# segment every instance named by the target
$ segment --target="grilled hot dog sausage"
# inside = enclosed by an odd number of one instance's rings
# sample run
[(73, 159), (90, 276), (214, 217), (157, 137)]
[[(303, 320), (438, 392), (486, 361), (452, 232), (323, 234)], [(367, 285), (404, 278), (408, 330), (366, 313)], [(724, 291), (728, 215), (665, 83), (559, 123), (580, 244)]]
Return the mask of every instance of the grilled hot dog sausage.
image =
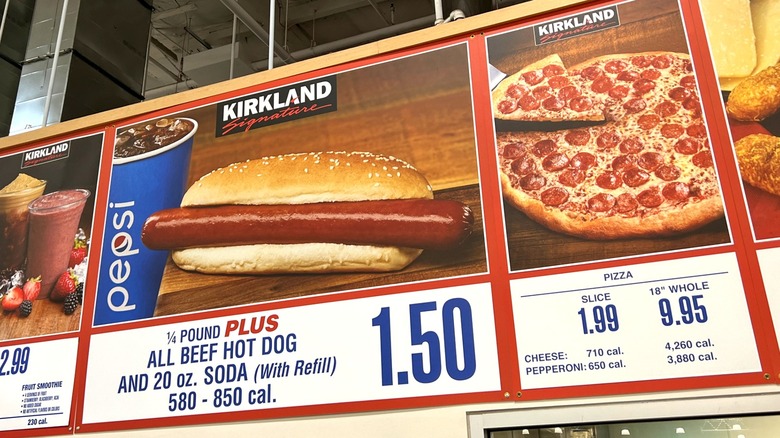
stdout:
[(228, 246), (255, 244), (283, 244), (315, 242), (404, 247), (441, 250), (457, 246), (470, 235), (474, 219), (471, 210), (462, 203), (448, 200), (405, 199), (395, 200), (321, 203), (289, 205), (228, 205), (209, 207), (188, 207), (164, 210), (151, 215), (143, 226), (142, 241), (148, 248), (160, 250), (199, 247)]

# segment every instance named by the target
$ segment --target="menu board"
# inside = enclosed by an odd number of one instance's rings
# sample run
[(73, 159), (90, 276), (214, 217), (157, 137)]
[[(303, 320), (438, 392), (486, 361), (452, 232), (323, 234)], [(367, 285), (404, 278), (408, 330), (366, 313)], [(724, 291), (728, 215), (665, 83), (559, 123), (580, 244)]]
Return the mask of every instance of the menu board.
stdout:
[[(727, 73), (735, 49), (719, 54), (714, 35), (725, 28), (705, 1), (639, 0), (627, 2), (592, 2), (470, 34), (237, 89), (227, 83), (220, 93), (115, 121), (92, 132), (10, 148), (0, 156), (1, 255), (0, 374), (0, 429), (30, 434), (88, 432), (502, 401), (561, 398), (773, 383), (780, 358), (776, 325), (780, 299), (773, 268), (778, 258), (771, 179), (755, 163), (766, 163), (778, 134), (777, 114), (745, 122), (729, 107), (755, 79), (776, 57), (764, 16), (777, 16), (778, 0), (755, 0), (737, 13), (752, 27), (738, 31), (752, 41), (755, 61), (750, 73)], [(58, 195), (68, 207), (41, 215), (38, 205)], [(741, 151), (744, 137), (752, 143), (747, 158)]]
[(85, 298), (84, 287), (90, 275), (89, 262), (99, 258), (89, 249), (96, 225), (96, 197), (102, 196), (98, 182), (103, 152), (103, 131), (64, 138), (18, 151), (11, 151), (0, 156), (0, 267), (0, 290), (2, 294), (0, 321), (0, 389), (4, 395), (0, 404), (0, 430), (28, 429), (67, 432), (72, 420), (74, 388), (77, 376), (76, 364)]

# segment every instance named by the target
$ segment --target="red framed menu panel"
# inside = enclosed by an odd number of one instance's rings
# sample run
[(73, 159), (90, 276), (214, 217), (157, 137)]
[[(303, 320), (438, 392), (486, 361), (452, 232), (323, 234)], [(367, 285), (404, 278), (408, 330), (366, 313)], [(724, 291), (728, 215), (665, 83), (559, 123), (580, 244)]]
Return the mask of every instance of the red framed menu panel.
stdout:
[[(777, 119), (738, 123), (724, 110), (732, 94), (707, 43), (718, 26), (695, 1), (593, 2), (490, 29), (256, 85), (118, 120), (100, 130), (11, 148), (0, 155), (4, 187), (19, 173), (47, 182), (45, 193), (84, 188), (92, 194), (79, 218), (87, 249), (71, 271), (84, 296), (77, 302), (64, 285), (51, 286), (26, 317), (18, 307), (4, 311), (0, 352), (0, 388), (16, 397), (1, 406), (0, 426), (24, 435), (102, 431), (488, 402), (563, 398), (776, 383), (779, 350), (771, 315), (778, 307), (773, 265), (778, 256), (772, 222), (761, 215), (778, 196), (746, 184), (732, 143), (753, 132), (777, 133)], [(356, 199), (347, 202), (364, 216), (382, 217), (372, 225), (307, 217), (267, 193), (248, 200), (242, 187), (287, 187), (307, 178), (325, 186), (328, 174), (365, 166), (362, 181), (340, 190), (371, 190), (422, 175), (425, 197), (459, 211), (448, 245), (351, 255), (352, 251), (420, 244), (438, 229), (418, 218), (443, 216), (423, 204), (387, 215)], [(254, 204), (256, 208), (276, 201), (277, 217), (253, 227), (220, 204)], [(192, 194), (223, 176), (239, 182), (199, 195)], [(341, 205), (334, 193), (317, 197), (295, 203)], [(312, 242), (329, 256), (308, 256)], [(387, 268), (402, 254), (407, 260)]]

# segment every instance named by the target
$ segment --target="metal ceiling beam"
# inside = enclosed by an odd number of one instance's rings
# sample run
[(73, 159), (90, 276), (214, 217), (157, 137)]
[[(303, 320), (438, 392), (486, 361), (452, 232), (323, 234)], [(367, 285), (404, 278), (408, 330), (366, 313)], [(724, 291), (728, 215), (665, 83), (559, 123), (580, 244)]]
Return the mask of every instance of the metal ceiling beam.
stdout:
[(197, 10), (197, 5), (193, 3), (189, 3), (179, 7), (163, 11), (157, 12), (152, 12), (152, 22), (160, 21), (174, 16)]
[(236, 15), (238, 19), (242, 21), (246, 27), (262, 41), (270, 46), (273, 45), (273, 50), (283, 63), (287, 64), (295, 61), (295, 58), (285, 49), (279, 44), (274, 41), (270, 41), (269, 35), (266, 31), (244, 8), (240, 6), (236, 0), (220, 0), (232, 13)]

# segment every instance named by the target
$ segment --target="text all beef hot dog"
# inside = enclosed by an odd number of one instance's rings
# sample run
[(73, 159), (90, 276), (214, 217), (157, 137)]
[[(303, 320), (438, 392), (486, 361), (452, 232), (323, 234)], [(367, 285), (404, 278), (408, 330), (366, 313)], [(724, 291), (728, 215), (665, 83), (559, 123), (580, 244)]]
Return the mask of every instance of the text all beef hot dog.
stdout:
[(142, 239), (147, 248), (171, 250), (174, 262), (183, 269), (211, 273), (257, 273), (349, 271), (385, 271), (401, 269), (410, 263), (425, 249), (441, 250), (455, 248), (469, 236), (473, 223), (472, 210), (458, 201), (434, 200), (431, 187), (420, 173), (404, 161), (391, 157), (358, 152), (324, 152), (268, 157), (234, 164), (207, 174), (190, 187), (183, 199), (181, 208), (160, 211), (149, 217), (144, 225)]

